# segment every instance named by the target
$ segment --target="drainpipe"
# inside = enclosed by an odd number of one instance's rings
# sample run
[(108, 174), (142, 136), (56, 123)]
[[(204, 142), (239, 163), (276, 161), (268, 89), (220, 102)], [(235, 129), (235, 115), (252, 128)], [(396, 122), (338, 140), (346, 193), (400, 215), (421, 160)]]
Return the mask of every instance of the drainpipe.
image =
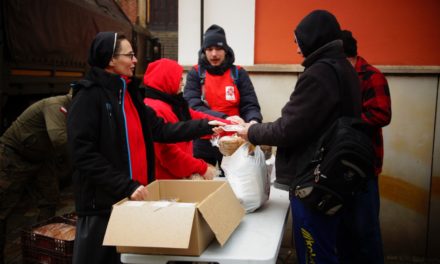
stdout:
[(201, 28), (200, 35), (200, 46), (204, 45), (203, 44), (203, 40), (204, 24), (204, 0), (201, 0), (201, 14), (200, 18), (201, 18), (200, 24)]

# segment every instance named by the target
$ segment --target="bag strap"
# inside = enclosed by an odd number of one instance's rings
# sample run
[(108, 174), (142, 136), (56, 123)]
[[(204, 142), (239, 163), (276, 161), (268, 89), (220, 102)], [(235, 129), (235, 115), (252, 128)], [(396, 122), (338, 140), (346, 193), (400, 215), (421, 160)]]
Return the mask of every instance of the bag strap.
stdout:
[(206, 70), (204, 69), (202, 69), (201, 65), (197, 65), (197, 70), (200, 81), (200, 84), (203, 85), (204, 85), (205, 80), (206, 76)]
[(334, 59), (324, 59), (319, 61), (329, 65), (333, 69), (337, 76), (339, 84), (339, 88), (340, 96), (342, 101), (340, 105), (341, 112), (344, 119), (350, 118), (349, 121), (346, 120), (341, 122), (350, 122), (351, 127), (356, 127), (356, 129), (361, 131), (371, 137), (374, 132), (372, 126), (365, 122), (359, 117), (353, 117), (352, 112), (350, 108), (349, 102), (352, 102), (352, 98), (349, 93), (347, 88), (342, 81), (341, 71), (339, 66)]
[(232, 80), (233, 78), (233, 83), (236, 85), (238, 85), (238, 81), (239, 77), (238, 72), (238, 67), (234, 65), (232, 65), (232, 67), (230, 69), (230, 73)]
[(343, 116), (351, 116), (351, 111), (349, 110), (350, 108), (348, 102), (352, 101), (351, 100), (351, 96), (350, 98), (347, 88), (342, 81), (343, 80), (341, 76), (341, 71), (339, 68), (339, 66), (334, 59), (323, 59), (318, 61), (331, 67), (332, 69), (336, 74), (338, 80), (338, 84), (340, 99), (341, 100), (340, 107), (341, 112)]
[(201, 96), (200, 98), (203, 103), (208, 107), (209, 107), (209, 105), (206, 99), (205, 90), (205, 86), (206, 70), (199, 64), (195, 66), (198, 74), (200, 86), (201, 92)]

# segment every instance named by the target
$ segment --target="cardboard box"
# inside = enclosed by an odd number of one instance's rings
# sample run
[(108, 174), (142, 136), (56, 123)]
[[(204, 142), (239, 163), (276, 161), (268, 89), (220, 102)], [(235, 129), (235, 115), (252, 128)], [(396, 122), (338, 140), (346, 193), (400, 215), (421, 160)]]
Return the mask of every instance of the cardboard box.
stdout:
[(105, 235), (103, 244), (117, 247), (118, 252), (128, 253), (183, 255), (200, 255), (214, 238), (223, 246), (240, 222), (244, 215), (244, 210), (232, 190), (227, 181), (202, 181), (180, 180), (158, 180), (148, 185), (149, 195), (149, 201), (132, 201), (125, 199), (114, 205)]

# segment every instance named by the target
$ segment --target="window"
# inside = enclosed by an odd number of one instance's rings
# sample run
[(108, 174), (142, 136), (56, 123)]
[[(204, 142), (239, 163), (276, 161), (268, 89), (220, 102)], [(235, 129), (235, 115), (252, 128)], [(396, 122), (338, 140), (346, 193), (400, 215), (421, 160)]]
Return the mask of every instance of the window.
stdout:
[(153, 31), (177, 31), (178, 17), (178, 0), (150, 0), (149, 29)]

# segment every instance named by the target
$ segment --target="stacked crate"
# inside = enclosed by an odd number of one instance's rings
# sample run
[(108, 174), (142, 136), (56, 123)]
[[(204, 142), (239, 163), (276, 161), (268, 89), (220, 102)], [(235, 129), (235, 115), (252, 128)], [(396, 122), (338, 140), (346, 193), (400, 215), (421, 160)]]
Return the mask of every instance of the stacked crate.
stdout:
[(65, 214), (67, 215), (53, 217), (43, 222), (23, 230), (21, 238), (22, 243), (23, 259), (23, 263), (35, 263), (68, 264), (72, 263), (73, 248), (75, 235), (76, 216), (73, 214)]

